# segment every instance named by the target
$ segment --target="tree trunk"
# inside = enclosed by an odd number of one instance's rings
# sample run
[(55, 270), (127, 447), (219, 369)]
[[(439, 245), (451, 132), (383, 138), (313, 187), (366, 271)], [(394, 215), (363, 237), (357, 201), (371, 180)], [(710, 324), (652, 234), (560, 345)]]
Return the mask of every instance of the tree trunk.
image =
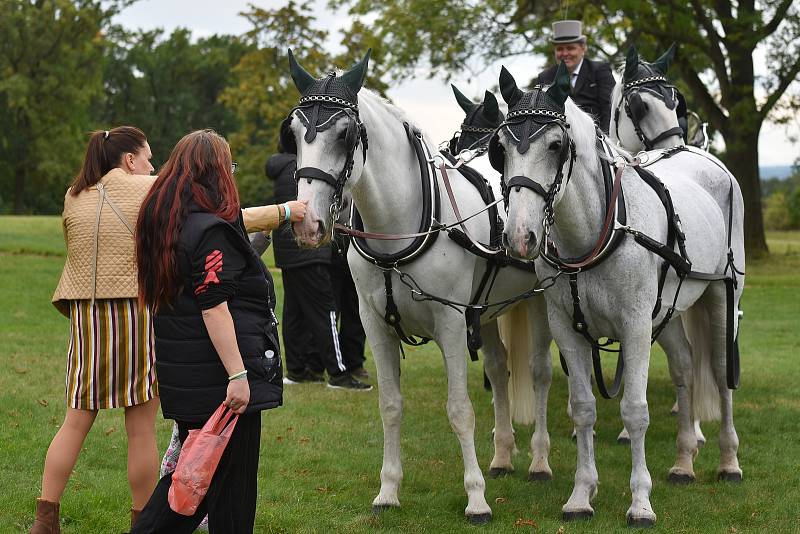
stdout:
[[(758, 142), (760, 127), (760, 123), (754, 128), (746, 128), (744, 123), (740, 123), (738, 127), (734, 126), (725, 136), (726, 145), (725, 162), (729, 169), (737, 179), (741, 188), (744, 199), (745, 213), (744, 225), (745, 245), (748, 257), (759, 257), (768, 253), (764, 230), (761, 200), (761, 189), (759, 169)], [(736, 125), (738, 120), (732, 115), (730, 123)]]
[(744, 229), (746, 250), (750, 257), (757, 257), (769, 254), (765, 237), (763, 220), (759, 166), (758, 140), (763, 119), (758, 112), (754, 92), (754, 84), (755, 80), (752, 55), (755, 45), (746, 27), (740, 28), (734, 25), (728, 47), (730, 70), (730, 81), (727, 98), (723, 100), (728, 108), (728, 118), (726, 128), (722, 131), (726, 145), (725, 161), (731, 171), (736, 177), (740, 185), (744, 199), (745, 211)]
[(24, 200), (25, 180), (25, 167), (18, 162), (15, 166), (14, 173), (14, 206), (13, 210), (15, 215), (20, 215), (24, 214), (24, 210), (25, 204)]

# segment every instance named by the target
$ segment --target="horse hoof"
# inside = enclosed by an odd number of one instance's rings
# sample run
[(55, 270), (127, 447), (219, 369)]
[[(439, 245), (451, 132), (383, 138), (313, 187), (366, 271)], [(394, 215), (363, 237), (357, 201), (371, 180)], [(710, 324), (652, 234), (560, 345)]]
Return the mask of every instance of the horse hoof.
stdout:
[(628, 527), (635, 528), (652, 528), (655, 524), (655, 520), (650, 518), (645, 517), (639, 518), (635, 518), (630, 515), (627, 519), (627, 523)]
[(668, 476), (668, 481), (673, 484), (678, 485), (687, 485), (691, 484), (695, 482), (695, 478), (693, 475), (682, 473), (676, 473), (670, 472)]
[(593, 510), (580, 510), (578, 511), (566, 511), (562, 512), (562, 520), (566, 521), (590, 520), (593, 516)]
[(504, 468), (489, 468), (489, 477), (493, 479), (503, 477), (513, 472), (514, 471)]
[(630, 438), (628, 437), (618, 437), (617, 439), (617, 443), (621, 445), (625, 445), (630, 446), (631, 442)]
[(533, 482), (541, 482), (550, 481), (552, 478), (552, 474), (548, 472), (544, 471), (538, 471), (540, 472), (533, 471), (528, 473), (527, 480)]
[(467, 514), (467, 518), (470, 524), (475, 525), (482, 525), (487, 524), (491, 521), (492, 517), (492, 513), (485, 513), (481, 514)]
[(718, 474), (718, 480), (721, 481), (735, 483), (742, 483), (742, 473), (738, 472), (733, 472), (723, 471)]
[(373, 505), (372, 508), (372, 513), (376, 515), (378, 515), (388, 510), (396, 508), (400, 508), (398, 506), (394, 505), (384, 504), (380, 504), (382, 505)]

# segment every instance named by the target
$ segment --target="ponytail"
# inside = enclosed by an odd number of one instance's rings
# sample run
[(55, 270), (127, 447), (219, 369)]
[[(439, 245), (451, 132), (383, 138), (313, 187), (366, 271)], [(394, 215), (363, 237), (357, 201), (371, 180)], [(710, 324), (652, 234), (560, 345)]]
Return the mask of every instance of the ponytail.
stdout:
[(106, 174), (112, 169), (120, 165), (123, 155), (127, 153), (136, 153), (144, 147), (147, 140), (145, 135), (140, 129), (130, 126), (123, 126), (108, 130), (99, 130), (91, 133), (84, 161), (81, 169), (71, 185), (70, 192), (75, 197), (82, 191), (96, 184)]

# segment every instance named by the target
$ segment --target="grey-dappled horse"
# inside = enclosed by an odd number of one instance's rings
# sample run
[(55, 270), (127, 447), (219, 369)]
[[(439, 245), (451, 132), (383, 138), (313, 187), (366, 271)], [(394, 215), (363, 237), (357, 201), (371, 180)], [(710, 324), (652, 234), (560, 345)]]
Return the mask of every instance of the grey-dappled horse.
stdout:
[[(643, 162), (667, 155), (671, 149), (684, 150), (694, 153), (696, 157), (713, 158), (709, 153), (686, 145), (680, 119), (687, 114), (681, 95), (665, 76), (677, 49), (673, 44), (659, 59), (652, 63), (642, 60), (633, 46), (629, 49), (621, 79), (612, 91), (610, 138), (628, 152), (635, 153), (646, 150), (655, 150), (651, 153), (638, 155)], [(700, 445), (706, 441), (700, 427), (700, 421), (719, 420), (720, 416), (718, 395), (708, 355), (699, 355), (699, 351), (709, 352), (711, 348), (707, 342), (708, 337), (701, 332), (708, 327), (707, 315), (700, 307), (691, 307), (681, 318), (692, 352), (693, 385), (692, 408), (695, 432)], [(718, 176), (724, 181), (723, 186), (727, 184), (728, 177)], [(701, 143), (708, 142), (701, 131)], [(623, 430), (620, 439), (624, 439), (627, 431)], [(677, 401), (672, 412), (677, 414)]]
[[(483, 283), (488, 261), (471, 253), (438, 230), (438, 224), (453, 224), (457, 219), (440, 172), (431, 165), (432, 147), (400, 110), (368, 90), (362, 90), (369, 54), (349, 71), (316, 79), (299, 66), (290, 53), (291, 76), (303, 97), (282, 126), (283, 145), (296, 148), (297, 157), (298, 199), (309, 203), (305, 219), (293, 227), (299, 243), (315, 247), (330, 240), (341, 195), (350, 192), (356, 209), (355, 223), (363, 232), (417, 236), (402, 240), (353, 239), (347, 256), (359, 297), (360, 315), (376, 362), (380, 409), (384, 433), (384, 450), (380, 492), (372, 503), (375, 510), (399, 506), (398, 490), (403, 474), (400, 455), (400, 429), (403, 407), (400, 385), (400, 339), (414, 341), (416, 336), (433, 340), (442, 351), (447, 377), (447, 415), (461, 445), (464, 467), (464, 485), (469, 499), (464, 513), (474, 523), (489, 521), (492, 512), (484, 496), (485, 482), (478, 464), (474, 443), (474, 414), (468, 394), (465, 343), (467, 331), (463, 306), (447, 305), (475, 302), (498, 302), (528, 291), (538, 282), (532, 273), (510, 268), (488, 283)], [(535, 296), (516, 304), (527, 308), (532, 348), (508, 356), (534, 362), (536, 389), (536, 430), (532, 438), (533, 458), (529, 472), (532, 478), (550, 478), (549, 441), (546, 424), (547, 398), (551, 376), (549, 346), (551, 342), (543, 299)], [(513, 471), (511, 457), (514, 446), (507, 392), (508, 375), (505, 351), (498, 335), (495, 307), (477, 316), (487, 371), (493, 388), (495, 416), (495, 451), (489, 472), (498, 473)], [(450, 186), (463, 216), (487, 209), (476, 189), (455, 170), (449, 168)], [(490, 226), (487, 215), (482, 213), (457, 226), (479, 243), (490, 243)]]
[(599, 487), (591, 432), (597, 416), (591, 381), (593, 363), (598, 360), (598, 340), (605, 338), (619, 340), (623, 361), (624, 391), (620, 406), (622, 418), (631, 440), (631, 504), (626, 515), (629, 525), (650, 526), (657, 520), (649, 499), (652, 482), (645, 460), (644, 440), (649, 421), (646, 393), (652, 334), (660, 332), (658, 340), (669, 355), (671, 377), (678, 387), (679, 416), (678, 455), (669, 475), (673, 480), (694, 479), (692, 460), (698, 448), (691, 420), (691, 356), (681, 321), (675, 319), (691, 307), (700, 306), (708, 314), (711, 364), (720, 398), (721, 421), (719, 478), (738, 482), (742, 475), (737, 456), (738, 438), (733, 423), (731, 386), (733, 365), (727, 362), (738, 326), (735, 313), (744, 284), (743, 200), (737, 183), (720, 163), (680, 152), (647, 168), (665, 183), (669, 192), (650, 173), (640, 172), (627, 154), (613, 151), (588, 116), (569, 99), (569, 76), (562, 62), (553, 86), (523, 93), (505, 68), (500, 75), (500, 88), (510, 110), (489, 151), (493, 163), (503, 167), (509, 213), (504, 238), (510, 250), (521, 257), (535, 258), (538, 276), (562, 274), (545, 293), (551, 329), (568, 367), (573, 420), (578, 432), (578, 458), (574, 488), (562, 511), (566, 520), (593, 516), (591, 502)]

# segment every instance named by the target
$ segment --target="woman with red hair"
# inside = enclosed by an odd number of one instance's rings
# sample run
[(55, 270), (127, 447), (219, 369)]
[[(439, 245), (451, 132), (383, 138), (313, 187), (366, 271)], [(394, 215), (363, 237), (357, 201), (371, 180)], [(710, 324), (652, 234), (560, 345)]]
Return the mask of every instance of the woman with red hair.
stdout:
[[(207, 513), (211, 532), (252, 533), (255, 514), (257, 472), (259, 457), (261, 411), (282, 404), (282, 382), (271, 276), (250, 245), (246, 235), (233, 174), (234, 167), (226, 140), (210, 129), (190, 133), (178, 142), (142, 205), (136, 230), (136, 244), (140, 301), (153, 309), (156, 364), (163, 417), (176, 420), (182, 444), (191, 429), (201, 428), (222, 402), (240, 416), (204, 499), (193, 516), (181, 515), (170, 509), (167, 499), (172, 474), (163, 476), (131, 532), (146, 533), (192, 533)], [(302, 210), (287, 211), (284, 204), (279, 213), (285, 220), (302, 220)]]

